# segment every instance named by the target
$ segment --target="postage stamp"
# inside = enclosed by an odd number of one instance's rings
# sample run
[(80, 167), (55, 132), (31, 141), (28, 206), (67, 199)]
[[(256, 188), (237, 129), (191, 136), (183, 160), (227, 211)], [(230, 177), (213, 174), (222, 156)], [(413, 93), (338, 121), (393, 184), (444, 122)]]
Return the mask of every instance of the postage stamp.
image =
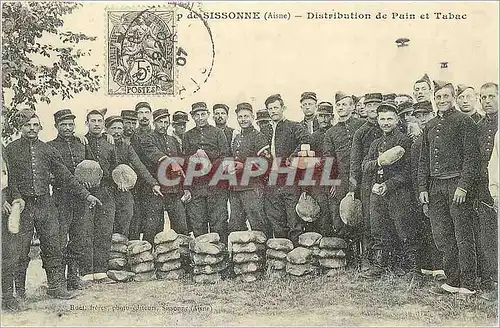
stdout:
[(199, 90), (201, 84), (205, 83), (210, 75), (214, 64), (215, 52), (213, 37), (207, 22), (191, 6), (180, 3), (167, 3), (160, 5), (154, 5), (147, 7), (107, 9), (107, 91), (108, 95), (154, 95), (178, 97), (182, 98)]

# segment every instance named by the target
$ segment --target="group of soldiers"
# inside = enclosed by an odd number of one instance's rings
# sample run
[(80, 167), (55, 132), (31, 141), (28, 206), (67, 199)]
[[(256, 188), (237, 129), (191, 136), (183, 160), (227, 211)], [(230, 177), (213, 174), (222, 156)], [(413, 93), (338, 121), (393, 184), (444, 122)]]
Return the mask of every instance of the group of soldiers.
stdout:
[[(255, 110), (250, 103), (240, 103), (232, 110), (227, 104), (214, 104), (211, 111), (203, 101), (191, 105), (190, 116), (196, 126), (187, 131), (188, 114), (183, 111), (170, 112), (167, 108), (153, 109), (148, 102), (138, 102), (133, 110), (123, 110), (120, 115), (106, 115), (106, 110), (91, 110), (86, 114), (87, 135), (75, 137), (75, 115), (67, 108), (53, 114), (57, 137), (49, 142), (39, 141), (40, 121), (34, 109), (21, 109), (13, 119), (22, 137), (8, 144), (2, 151), (8, 185), (3, 191), (2, 268), (2, 295), (4, 308), (17, 309), (24, 296), (31, 238), (35, 228), (39, 237), (43, 266), (47, 274), (48, 294), (54, 298), (71, 299), (84, 281), (105, 282), (112, 233), (120, 233), (131, 239), (143, 239), (152, 243), (156, 234), (164, 229), (166, 211), (172, 229), (182, 234), (197, 236), (216, 231), (226, 245), (229, 232), (249, 229), (262, 231), (270, 238), (289, 238), (296, 246), (300, 233), (313, 230), (325, 236), (337, 236), (350, 241), (355, 254), (361, 277), (374, 280), (389, 271), (400, 272), (414, 279), (427, 275), (435, 277), (441, 283), (430, 291), (434, 293), (472, 295), (479, 289), (496, 295), (497, 275), (497, 199), (490, 194), (488, 168), (497, 130), (498, 84), (486, 83), (479, 89), (479, 101), (485, 115), (476, 112), (477, 96), (473, 87), (431, 80), (426, 75), (414, 83), (413, 95), (370, 93), (358, 97), (341, 92), (335, 94), (334, 103), (318, 100), (315, 92), (302, 92), (299, 102), (305, 118), (300, 122), (287, 120), (285, 102), (278, 93), (265, 99), (265, 109)], [(301, 186), (297, 182), (305, 170), (298, 170), (292, 184), (284, 173), (305, 146), (315, 152), (315, 157), (335, 159), (336, 167), (329, 175), (341, 182), (331, 186)], [(267, 173), (237, 185), (225, 183), (210, 184), (210, 177), (222, 166), (224, 172), (234, 174), (240, 182), (247, 158), (261, 158), (270, 164)], [(346, 197), (362, 200), (363, 224), (356, 226), (347, 225), (340, 216), (340, 203)], [(84, 160), (96, 161), (103, 171), (99, 186), (88, 185), (74, 178), (75, 168)], [(133, 189), (120, 188), (112, 179), (112, 172), (119, 164), (127, 164), (139, 177)], [(311, 195), (321, 210), (313, 222), (306, 222), (296, 207), (303, 192)], [(182, 183), (191, 161), (203, 157), (212, 163), (210, 174), (194, 177), (191, 184)], [(14, 203), (21, 203), (20, 233), (12, 234), (5, 225)], [(169, 160), (168, 176), (181, 179), (181, 183), (164, 185), (158, 180), (158, 167)], [(390, 163), (378, 158), (380, 154), (396, 146), (404, 148), (403, 156)], [(239, 129), (227, 126), (228, 116), (234, 109)], [(322, 161), (314, 167), (314, 176), (322, 176)], [(271, 184), (269, 172), (281, 172)], [(490, 163), (490, 170), (498, 170), (497, 163)], [(216, 126), (208, 123), (211, 112)], [(175, 158), (185, 159), (181, 164)]]

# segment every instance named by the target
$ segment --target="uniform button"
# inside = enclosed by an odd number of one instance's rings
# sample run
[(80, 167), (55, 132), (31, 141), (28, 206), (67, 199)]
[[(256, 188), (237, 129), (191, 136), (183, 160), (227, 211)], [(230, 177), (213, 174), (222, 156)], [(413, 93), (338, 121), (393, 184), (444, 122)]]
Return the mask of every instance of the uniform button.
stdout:
[(486, 151), (490, 151), (490, 149), (486, 149)]
[(438, 150), (438, 148), (433, 149), (437, 152)]
[(436, 161), (435, 164), (438, 164), (440, 162)]

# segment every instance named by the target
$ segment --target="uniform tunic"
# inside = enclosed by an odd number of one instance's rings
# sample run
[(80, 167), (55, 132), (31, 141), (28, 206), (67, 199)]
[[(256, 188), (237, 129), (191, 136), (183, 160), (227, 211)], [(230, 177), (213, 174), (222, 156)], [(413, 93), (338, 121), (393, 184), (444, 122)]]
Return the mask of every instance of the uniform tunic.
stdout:
[(111, 177), (111, 172), (117, 165), (117, 159), (114, 145), (110, 144), (107, 140), (106, 136), (102, 134), (98, 136), (89, 133), (86, 135), (88, 142), (86, 146), (86, 159), (97, 161), (103, 171), (103, 177), (99, 186), (91, 190), (94, 195), (102, 202), (102, 206), (96, 206), (88, 211), (90, 226), (88, 230), (92, 233), (89, 237), (93, 245), (90, 257), (86, 259), (87, 265), (82, 269), (83, 275), (93, 273), (102, 273), (107, 271), (107, 261), (108, 261), (116, 209), (112, 190), (114, 183)]
[(308, 133), (311, 135), (319, 129), (320, 129), (320, 126), (318, 120), (316, 116), (313, 116), (315, 117), (311, 120), (306, 120), (305, 118), (300, 122)]
[(484, 116), (480, 114), (477, 111), (475, 112), (470, 116), (473, 120), (475, 123), (479, 123), (483, 118)]
[[(451, 109), (429, 121), (424, 128), (419, 166), (419, 192), (428, 192), (429, 198), (429, 210), (434, 239), (438, 249), (443, 252), (443, 268), (447, 277), (447, 283), (452, 286), (475, 289), (476, 269), (476, 257), (471, 216), (472, 212), (472, 198), (471, 191), (474, 186), (476, 177), (479, 172), (479, 148), (477, 126), (471, 118), (455, 109)], [(461, 188), (467, 191), (466, 201), (460, 205), (452, 202), (453, 196), (457, 188)]]
[[(89, 234), (82, 229), (89, 226), (81, 222), (85, 218), (85, 201), (73, 195), (64, 184), (58, 183), (55, 178), (53, 181), (53, 195), (58, 212), (60, 227), (60, 235), (61, 245), (66, 262), (76, 261), (81, 266), (85, 251), (88, 250), (86, 236)], [(72, 136), (68, 138), (64, 138), (58, 135), (54, 140), (47, 143), (57, 150), (61, 156), (64, 164), (72, 174), (74, 174), (76, 166), (85, 159), (85, 145), (83, 145), (79, 138)]]
[[(264, 232), (270, 237), (269, 226), (264, 209), (264, 200), (263, 177), (250, 178), (248, 184), (241, 184), (241, 179), (244, 171), (236, 173), (236, 179), (237, 185), (231, 187), (230, 195), (231, 213), (228, 227), (230, 232), (247, 230), (246, 221), (248, 220), (251, 229)], [(244, 129), (234, 137), (231, 148), (234, 160), (245, 164), (248, 159), (260, 157), (267, 161), (270, 166), (271, 158), (269, 151), (270, 147), (264, 134), (258, 131), (253, 126), (248, 128)]]

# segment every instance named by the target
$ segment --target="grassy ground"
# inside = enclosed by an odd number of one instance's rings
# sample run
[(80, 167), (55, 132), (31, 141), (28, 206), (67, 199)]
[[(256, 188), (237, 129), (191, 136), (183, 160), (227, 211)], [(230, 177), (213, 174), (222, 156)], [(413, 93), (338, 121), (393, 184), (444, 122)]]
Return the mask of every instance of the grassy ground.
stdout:
[(409, 283), (400, 277), (388, 276), (376, 282), (367, 282), (352, 271), (339, 271), (336, 277), (288, 278), (278, 281), (265, 280), (252, 283), (243, 283), (230, 280), (214, 285), (198, 285), (188, 280), (176, 282), (158, 281), (139, 283), (102, 284), (89, 286), (77, 299), (66, 301), (48, 299), (45, 295), (45, 276), (40, 260), (32, 260), (29, 270), (27, 311), (20, 314), (2, 314), (2, 326), (72, 326), (76, 325), (87, 326), (209, 326), (220, 325), (247, 326), (251, 325), (310, 326), (326, 325), (337, 326), (496, 326), (496, 304), (486, 302), (478, 297), (466, 301), (451, 297), (435, 297), (427, 291), (433, 282), (428, 282), (422, 289), (408, 290)]

